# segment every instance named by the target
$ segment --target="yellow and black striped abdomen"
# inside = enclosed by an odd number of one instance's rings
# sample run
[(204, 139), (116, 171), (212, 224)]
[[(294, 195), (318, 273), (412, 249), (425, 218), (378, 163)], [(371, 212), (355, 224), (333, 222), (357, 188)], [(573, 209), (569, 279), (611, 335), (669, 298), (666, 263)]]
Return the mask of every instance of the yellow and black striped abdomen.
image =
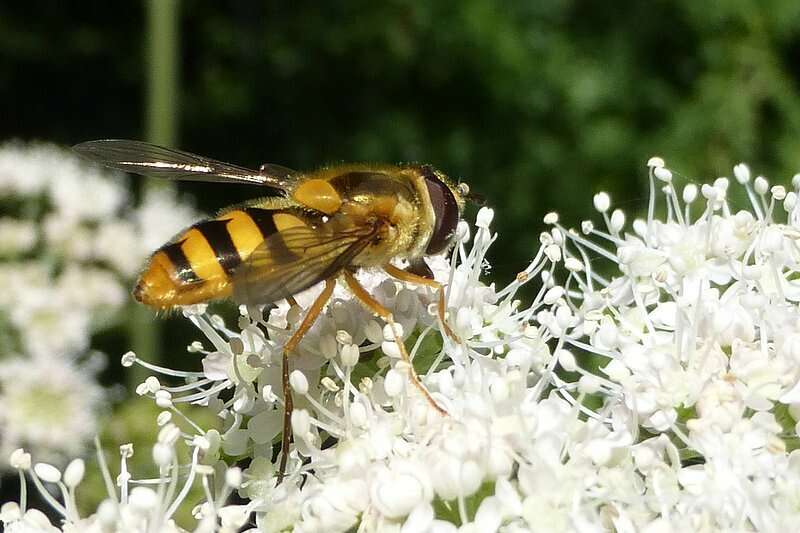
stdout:
[(217, 218), (203, 221), (192, 226), (171, 242), (163, 246), (152, 255), (134, 290), (134, 297), (144, 304), (162, 309), (180, 305), (189, 305), (230, 296), (232, 291), (232, 276), (235, 271), (266, 238), (278, 232), (285, 225), (299, 219), (284, 210), (272, 210), (249, 207), (225, 212)]

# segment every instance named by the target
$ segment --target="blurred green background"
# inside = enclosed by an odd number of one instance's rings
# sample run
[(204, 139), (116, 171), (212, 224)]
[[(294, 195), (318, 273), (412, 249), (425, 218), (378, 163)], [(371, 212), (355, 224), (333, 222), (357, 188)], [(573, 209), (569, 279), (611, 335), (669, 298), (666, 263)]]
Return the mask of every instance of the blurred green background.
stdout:
[[(800, 3), (796, 0), (660, 0), (499, 2), (490, 0), (428, 1), (273, 2), (231, 1), (68, 2), (33, 0), (0, 4), (0, 139), (46, 140), (68, 145), (95, 138), (142, 138), (253, 167), (267, 161), (305, 170), (340, 161), (425, 161), (468, 183), (496, 209), (495, 226), (501, 235), (491, 254), (494, 275), (500, 282), (522, 269), (535, 251), (544, 213), (557, 209), (568, 226), (592, 216), (592, 194), (606, 189), (631, 218), (645, 206), (647, 158), (656, 154), (692, 180), (730, 175), (733, 164), (747, 160), (755, 172), (786, 180), (800, 168)], [(255, 188), (181, 183), (182, 191), (195, 196), (198, 207), (209, 212), (259, 194)], [(133, 343), (145, 354), (159, 338), (142, 336), (158, 324), (146, 310), (139, 309)], [(116, 357), (132, 346), (121, 331), (95, 343), (112, 357), (112, 373), (117, 373)], [(187, 330), (156, 350), (164, 355), (181, 349), (197, 335)], [(16, 491), (16, 485), (5, 484), (2, 499)], [(124, 379), (117, 374), (104, 377), (107, 383)]]
[[(733, 164), (746, 159), (758, 173), (782, 177), (800, 170), (800, 2), (788, 0), (694, 2), (690, 0), (497, 2), (493, 0), (349, 2), (182, 1), (101, 3), (34, 0), (0, 5), (0, 90), (4, 107), (0, 136), (43, 139), (70, 144), (93, 138), (120, 137), (159, 139), (192, 151), (248, 165), (269, 161), (305, 170), (336, 161), (426, 161), (471, 184), (498, 210), (496, 225), (502, 237), (494, 252), (494, 270), (505, 277), (521, 268), (534, 249), (542, 215), (555, 208), (570, 225), (590, 215), (591, 194), (608, 189), (617, 204), (634, 211), (642, 204), (646, 184), (644, 162), (656, 153), (685, 175), (709, 178), (729, 174)], [(207, 211), (257, 194), (248, 188), (186, 184)], [(176, 52), (174, 91), (170, 89), (169, 48)], [(174, 7), (174, 26), (166, 15)]]

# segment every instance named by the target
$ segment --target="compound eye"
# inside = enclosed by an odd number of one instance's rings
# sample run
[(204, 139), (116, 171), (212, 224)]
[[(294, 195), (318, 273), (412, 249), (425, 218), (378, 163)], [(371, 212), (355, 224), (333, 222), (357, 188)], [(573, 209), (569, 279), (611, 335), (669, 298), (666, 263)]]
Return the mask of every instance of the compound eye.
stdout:
[(434, 225), (431, 237), (427, 245), (426, 254), (432, 255), (444, 251), (449, 245), (455, 232), (460, 216), (459, 207), (453, 194), (449, 187), (429, 169), (423, 169), (423, 174), (430, 198), (434, 214)]

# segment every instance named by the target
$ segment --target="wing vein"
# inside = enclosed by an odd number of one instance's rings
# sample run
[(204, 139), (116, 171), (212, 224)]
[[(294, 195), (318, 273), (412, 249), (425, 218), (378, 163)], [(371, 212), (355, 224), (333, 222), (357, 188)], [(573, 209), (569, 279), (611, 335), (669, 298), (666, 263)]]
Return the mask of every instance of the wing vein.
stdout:
[(261, 185), (283, 190), (290, 189), (297, 179), (297, 173), (287, 168), (269, 164), (263, 165), (258, 171), (191, 153), (140, 141), (116, 139), (106, 139), (81, 143), (73, 147), (77, 153), (86, 158), (115, 169), (163, 179), (220, 182), (229, 182)]
[[(234, 298), (241, 303), (271, 303), (295, 294), (335, 275), (343, 268), (347, 267), (359, 253), (364, 250), (378, 231), (378, 225), (364, 222), (354, 225), (354, 221), (338, 219), (337, 223), (345, 222), (351, 224), (338, 230), (331, 230), (334, 226), (313, 228), (308, 226), (294, 227), (270, 236), (255, 250), (234, 274)], [(280, 239), (282, 246), (272, 245)], [(334, 232), (328, 236), (327, 231)]]

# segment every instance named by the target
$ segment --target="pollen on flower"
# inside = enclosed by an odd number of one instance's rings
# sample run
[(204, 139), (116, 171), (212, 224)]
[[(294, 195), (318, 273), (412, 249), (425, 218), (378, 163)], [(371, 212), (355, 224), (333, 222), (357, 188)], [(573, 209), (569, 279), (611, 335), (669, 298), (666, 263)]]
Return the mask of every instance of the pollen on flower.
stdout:
[(128, 351), (122, 356), (121, 361), (121, 365), (124, 367), (131, 367), (135, 363), (136, 359), (136, 354), (132, 351)]
[(9, 463), (11, 467), (17, 469), (26, 470), (30, 468), (31, 464), (31, 455), (25, 452), (22, 448), (18, 448), (12, 452), (9, 459)]

